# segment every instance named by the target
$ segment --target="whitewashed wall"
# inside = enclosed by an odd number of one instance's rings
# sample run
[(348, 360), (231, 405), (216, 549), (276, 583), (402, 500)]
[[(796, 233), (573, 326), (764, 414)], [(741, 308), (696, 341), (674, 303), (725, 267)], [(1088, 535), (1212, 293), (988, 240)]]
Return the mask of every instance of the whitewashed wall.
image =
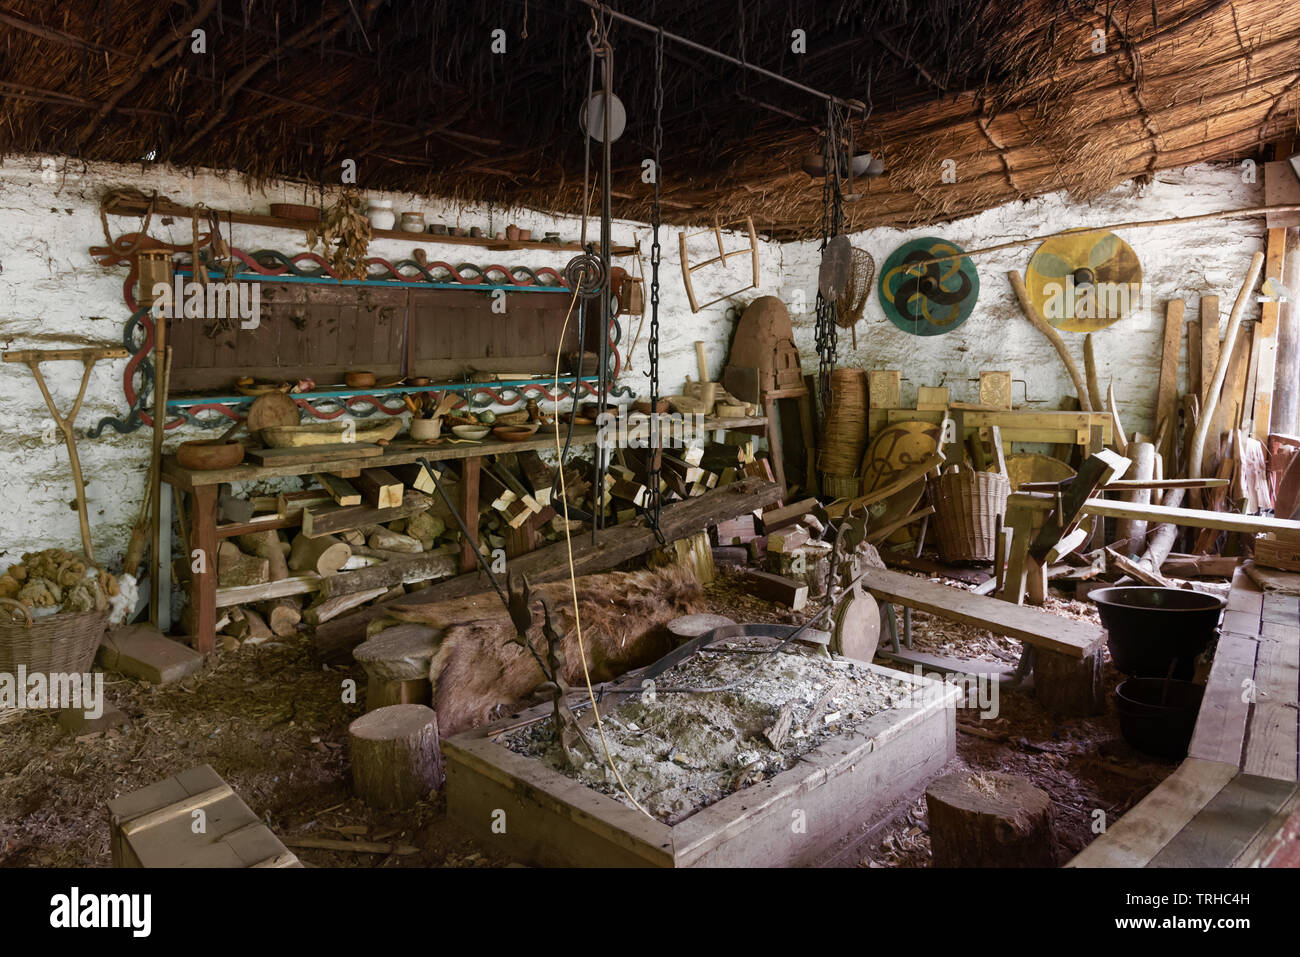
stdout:
[[(289, 183), (251, 192), (238, 174), (181, 171), (159, 166), (87, 164), (58, 157), (25, 156), (0, 162), (0, 347), (8, 349), (120, 344), (127, 314), (121, 294), (126, 267), (103, 269), (90, 258), (88, 247), (104, 243), (98, 212), (99, 197), (109, 188), (130, 186), (186, 204), (202, 201), (213, 208), (265, 213), (269, 202), (316, 202), (315, 193)], [(80, 547), (68, 457), (30, 372), (22, 365), (0, 363), (0, 566), (17, 560), (24, 552), (51, 546)], [(98, 440), (80, 438), (78, 445), (86, 478), (94, 545), (101, 561), (119, 562), (144, 486), (149, 454), (149, 431), (144, 428), (124, 437), (110, 430)], [(719, 375), (731, 326), (724, 319), (727, 301), (691, 314), (682, 282), (675, 228), (662, 229), (661, 378), (664, 393), (679, 391), (684, 376), (697, 374), (693, 341), (707, 340), (711, 375)], [(409, 195), (369, 193), (377, 198), (393, 198), (396, 211), (423, 210), (427, 221), (504, 230), (509, 223), (532, 229), (535, 237), (557, 230), (566, 241), (579, 237), (579, 220), (531, 211), (494, 211)], [(125, 359), (98, 363), (77, 423), (80, 434), (106, 416), (121, 416), (126, 409), (120, 381)], [(572, 251), (487, 252), (467, 245), (424, 245), (431, 259), (563, 268)], [(291, 253), (306, 250), (305, 237), (290, 231), (235, 225), (232, 243), (246, 249), (268, 247)], [(703, 303), (749, 282), (748, 260), (697, 274), (697, 300)], [(62, 411), (71, 404), (79, 383), (80, 363), (47, 363), (43, 370)], [(642, 395), (648, 393), (645, 350), (648, 323), (621, 381)], [(778, 289), (781, 247), (762, 243), (765, 288), (747, 293), (749, 297)], [(620, 220), (613, 231), (616, 245), (640, 241), (648, 266), (649, 227)], [(190, 241), (189, 220), (163, 225), (156, 216), (150, 234), (179, 244)], [(394, 240), (376, 240), (371, 253), (392, 259), (409, 256), (413, 246)], [(138, 220), (109, 217), (115, 235), (136, 228)], [(711, 256), (706, 237), (690, 243), (695, 261)], [(200, 433), (189, 429), (168, 433), (167, 449)], [(632, 341), (637, 320), (624, 317), (624, 352)], [(747, 245), (747, 237), (728, 237), (728, 249)], [(632, 258), (616, 262), (636, 274)]]
[[(119, 343), (126, 314), (121, 295), (124, 268), (103, 269), (91, 260), (87, 247), (103, 243), (97, 200), (110, 187), (133, 186), (186, 204), (201, 201), (215, 207), (262, 213), (270, 201), (315, 201), (314, 194), (292, 183), (250, 192), (237, 174), (53, 161), (54, 182), (48, 182), (49, 158), (28, 156), (0, 162), (0, 343), (5, 348), (46, 348)], [(952, 334), (922, 338), (902, 333), (885, 319), (874, 293), (859, 328), (857, 351), (842, 332), (839, 362), (867, 368), (899, 368), (904, 374), (904, 403), (913, 401), (917, 385), (949, 385), (956, 400), (974, 400), (980, 369), (1013, 369), (1016, 405), (1052, 409), (1072, 387), (1054, 351), (1022, 316), (1004, 274), (1010, 268), (1024, 270), (1033, 246), (978, 258), (982, 292), (974, 314)], [(1263, 221), (1242, 219), (1122, 233), (1139, 254), (1155, 312), (1133, 316), (1095, 336), (1102, 389), (1113, 379), (1127, 428), (1151, 430), (1165, 300), (1182, 296), (1194, 318), (1201, 293), (1219, 294), (1225, 317), (1251, 254), (1263, 244)], [(1197, 166), (1161, 174), (1148, 187), (1126, 184), (1085, 206), (1058, 194), (1003, 207), (944, 226), (908, 231), (877, 229), (854, 235), (854, 244), (871, 252), (880, 266), (897, 245), (916, 236), (939, 235), (970, 249), (1071, 227), (1177, 216), (1260, 204), (1261, 188), (1244, 182), (1237, 167)], [(75, 548), (79, 540), (68, 459), (27, 368), (4, 363), (0, 368), (0, 469), (0, 564), (51, 544)], [(96, 548), (105, 561), (119, 558), (138, 504), (148, 460), (148, 431), (80, 440)], [(661, 372), (664, 392), (679, 392), (684, 376), (696, 376), (694, 340), (706, 340), (710, 375), (720, 374), (734, 325), (727, 317), (728, 300), (691, 314), (682, 283), (675, 228), (663, 229)], [(777, 245), (760, 241), (762, 285), (734, 297), (739, 306), (764, 293), (813, 303), (818, 261), (817, 243)], [(98, 365), (78, 421), (80, 430), (126, 410), (120, 384), (123, 360)], [(489, 211), (421, 197), (372, 193), (394, 199), (396, 210), (423, 209), (428, 222), (489, 226)], [(748, 256), (695, 274), (697, 301), (704, 302), (746, 286), (751, 279)], [(576, 239), (579, 221), (536, 211), (491, 212), (493, 230), (513, 222), (539, 236), (548, 230)], [(244, 248), (306, 249), (304, 240), (289, 231), (235, 226), (233, 242)], [(44, 368), (62, 409), (75, 397), (80, 364), (50, 363)], [(490, 255), (504, 265), (563, 266), (569, 252), (526, 251)], [(807, 371), (816, 371), (811, 309), (793, 314)], [(645, 330), (622, 382), (645, 394)], [(613, 235), (619, 245), (639, 240), (648, 258), (648, 226), (619, 221)], [(427, 246), (431, 259), (483, 260), (473, 246)], [(176, 242), (189, 241), (189, 222), (154, 223), (152, 234)], [(371, 249), (390, 258), (410, 255), (411, 245), (381, 239)], [(717, 254), (710, 236), (691, 240), (692, 262)], [(1063, 334), (1082, 365), (1082, 335)], [(133, 220), (112, 218), (115, 234), (133, 227)], [(728, 235), (727, 249), (745, 246), (748, 237)], [(636, 332), (636, 321), (625, 319), (625, 346)], [(195, 433), (169, 434), (168, 448)], [(635, 272), (631, 259), (619, 263)]]
[[(1036, 243), (975, 258), (981, 284), (977, 306), (963, 325), (946, 334), (922, 338), (901, 331), (885, 317), (875, 289), (857, 328), (858, 349), (853, 350), (847, 329), (839, 334), (839, 364), (870, 369), (900, 369), (903, 377), (902, 404), (913, 405), (917, 386), (949, 386), (954, 401), (977, 401), (979, 371), (1012, 369), (1016, 407), (1058, 409), (1061, 395), (1074, 395), (1073, 385), (1052, 346), (1024, 317), (1005, 274), (1012, 268), (1024, 272)], [(1183, 226), (1127, 230), (1119, 232), (1139, 256), (1151, 306), (1093, 335), (1102, 394), (1112, 380), (1125, 430), (1151, 433), (1161, 357), (1165, 303), (1174, 297), (1186, 300), (1186, 319), (1198, 318), (1200, 295), (1219, 295), (1222, 329), (1252, 254), (1264, 247), (1265, 227), (1261, 218), (1210, 221)], [(891, 252), (906, 241), (923, 236), (938, 236), (971, 250), (1075, 227), (1169, 218), (1263, 204), (1262, 185), (1244, 182), (1240, 166), (1199, 165), (1158, 174), (1147, 187), (1127, 182), (1088, 204), (1074, 203), (1061, 193), (1007, 205), (949, 224), (912, 230), (874, 229), (852, 235), (853, 245), (872, 254), (879, 270)], [(807, 372), (816, 372), (813, 314), (819, 253), (817, 242), (785, 245), (782, 296), (788, 304), (803, 298), (810, 308), (792, 318)], [(1061, 333), (1082, 372), (1084, 333)], [(1180, 359), (1181, 389), (1186, 387), (1186, 348)], [(1247, 317), (1259, 318), (1257, 306)]]

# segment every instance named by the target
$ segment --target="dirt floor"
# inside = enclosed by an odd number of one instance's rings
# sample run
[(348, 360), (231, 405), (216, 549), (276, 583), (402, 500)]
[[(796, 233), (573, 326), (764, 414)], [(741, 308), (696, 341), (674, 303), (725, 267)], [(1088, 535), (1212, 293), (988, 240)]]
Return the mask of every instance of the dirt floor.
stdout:
[[(361, 705), (342, 703), (342, 681), (353, 677), (364, 690), (364, 676), (358, 667), (324, 668), (312, 659), (305, 642), (213, 655), (204, 671), (175, 685), (152, 687), (109, 672), (105, 692), (130, 719), (126, 727), (76, 739), (61, 729), (54, 716), (29, 712), (0, 726), (0, 866), (110, 866), (107, 800), (194, 766), (209, 763), (308, 865), (338, 867), (502, 866), (513, 863), (476, 844), (447, 820), (439, 798), (400, 814), (375, 812), (351, 797), (347, 751), (347, 724), (364, 711)], [(971, 708), (958, 712), (958, 767), (1023, 774), (1049, 793), (1056, 807), (1058, 832), (1066, 853), (1073, 855), (1091, 840), (1099, 809), (1111, 823), (1175, 769), (1133, 752), (1122, 740), (1114, 713), (1090, 719), (1054, 719), (1023, 692), (1003, 693), (998, 717), (989, 721)], [(859, 852), (862, 867), (928, 867), (930, 853), (923, 799), (887, 824)], [(914, 621), (915, 648), (1012, 664), (1019, 653), (1018, 643), (917, 614)], [(707, 610), (741, 621), (797, 622), (806, 617), (747, 595), (726, 572), (707, 591)], [(387, 853), (344, 852), (292, 846), (297, 839), (380, 841), (391, 846)], [(1048, 609), (1059, 614), (1093, 619), (1090, 605), (1053, 598)], [(1120, 680), (1108, 664), (1108, 682)]]

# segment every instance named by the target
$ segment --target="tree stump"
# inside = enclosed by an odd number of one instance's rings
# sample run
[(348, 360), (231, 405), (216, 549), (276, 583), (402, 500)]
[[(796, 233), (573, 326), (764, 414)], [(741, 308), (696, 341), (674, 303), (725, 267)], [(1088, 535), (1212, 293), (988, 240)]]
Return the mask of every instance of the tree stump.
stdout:
[(355, 648), (352, 655), (366, 671), (368, 678), (366, 704), (369, 711), (397, 704), (426, 704), (430, 702), (432, 690), (429, 674), (432, 659), (438, 647), (441, 635), (437, 629), (417, 624), (404, 624), (385, 629)]
[(925, 791), (934, 867), (1057, 867), (1057, 851), (1053, 830), (1052, 804), (1047, 793), (1035, 787), (1025, 778), (998, 772), (957, 772), (937, 778)]
[(1091, 652), (1080, 658), (1040, 648), (1034, 648), (1033, 680), (1036, 698), (1045, 709), (1056, 715), (1079, 717), (1105, 713), (1107, 689), (1103, 682), (1103, 642), (1098, 642)]
[(436, 712), (424, 705), (402, 704), (380, 708), (354, 720), (349, 727), (350, 750), (354, 791), (369, 807), (387, 810), (404, 809), (427, 797), (430, 791), (441, 788), (444, 780), (443, 760), (440, 749)]

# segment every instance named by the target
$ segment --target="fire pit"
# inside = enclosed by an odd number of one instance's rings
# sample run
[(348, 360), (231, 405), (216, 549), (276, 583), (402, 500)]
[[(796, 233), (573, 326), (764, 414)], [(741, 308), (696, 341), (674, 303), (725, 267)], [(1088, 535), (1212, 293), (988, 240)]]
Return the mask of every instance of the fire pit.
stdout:
[(606, 741), (623, 781), (646, 813), (636, 809), (613, 774), (594, 725), (586, 732), (593, 752), (584, 759), (568, 760), (551, 729), (551, 705), (542, 705), (443, 742), (448, 814), (498, 852), (524, 863), (547, 866), (796, 866), (818, 862), (842, 839), (879, 819), (893, 804), (936, 775), (955, 754), (955, 706), (961, 692), (940, 682), (795, 646), (773, 652), (776, 639), (747, 637), (716, 642), (655, 677), (653, 686), (642, 687), (643, 672), (630, 673), (611, 688), (629, 693), (606, 697), (601, 709)]

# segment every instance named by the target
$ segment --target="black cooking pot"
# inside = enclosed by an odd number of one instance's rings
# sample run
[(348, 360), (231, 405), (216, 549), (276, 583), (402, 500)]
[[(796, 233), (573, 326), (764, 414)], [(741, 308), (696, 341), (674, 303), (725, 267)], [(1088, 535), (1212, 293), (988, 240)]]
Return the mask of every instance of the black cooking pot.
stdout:
[(1129, 678), (1116, 687), (1116, 703), (1122, 734), (1130, 746), (1145, 753), (1170, 760), (1180, 760), (1186, 757), (1204, 692), (1204, 686), (1187, 681), (1158, 678)]
[(1195, 660), (1215, 635), (1225, 600), (1215, 595), (1185, 589), (1139, 586), (1098, 589), (1089, 595), (1097, 605), (1107, 636), (1107, 644), (1117, 669), (1124, 674), (1145, 677), (1191, 679)]

